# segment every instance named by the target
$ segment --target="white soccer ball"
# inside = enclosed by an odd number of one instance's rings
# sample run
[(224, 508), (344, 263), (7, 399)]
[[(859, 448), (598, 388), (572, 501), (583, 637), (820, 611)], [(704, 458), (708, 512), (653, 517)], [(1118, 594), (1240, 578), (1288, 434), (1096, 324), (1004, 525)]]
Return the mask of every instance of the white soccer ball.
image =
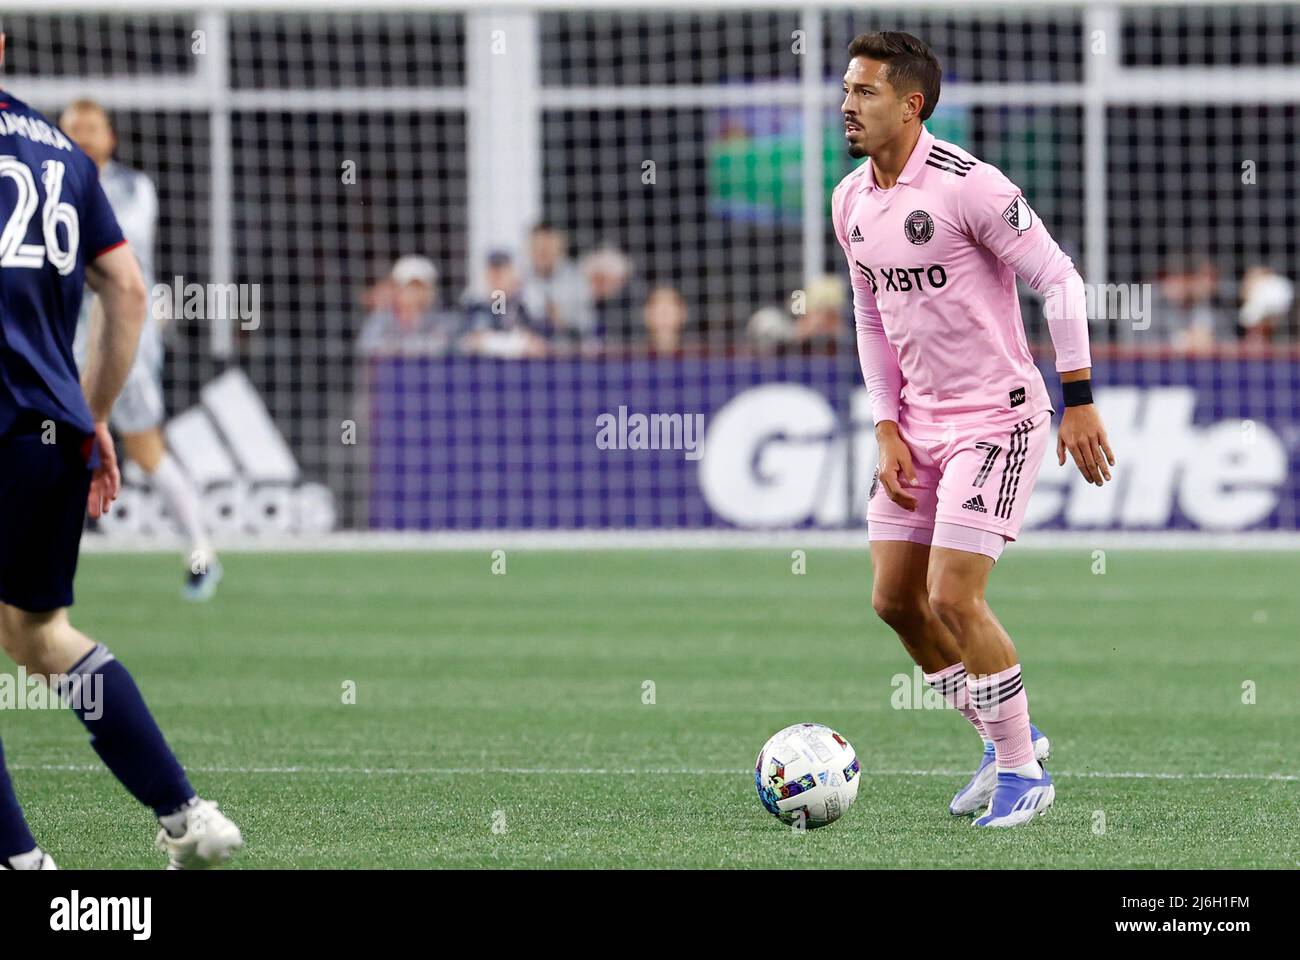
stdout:
[(784, 823), (809, 828), (824, 826), (840, 818), (854, 802), (858, 791), (860, 766), (854, 749), (844, 737), (825, 725), (813, 723), (801, 723), (787, 727), (772, 736), (762, 748), (755, 767), (755, 780), (759, 798), (765, 808)]

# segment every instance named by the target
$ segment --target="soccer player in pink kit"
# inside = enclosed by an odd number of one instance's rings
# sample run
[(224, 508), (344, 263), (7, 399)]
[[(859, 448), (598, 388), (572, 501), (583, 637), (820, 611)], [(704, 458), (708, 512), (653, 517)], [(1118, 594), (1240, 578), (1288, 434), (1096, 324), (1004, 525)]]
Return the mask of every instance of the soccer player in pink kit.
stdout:
[(1027, 346), (1016, 293), (1017, 274), (1043, 296), (1066, 404), (1056, 445), (1059, 465), (1068, 451), (1087, 480), (1101, 486), (1115, 462), (1090, 393), (1090, 363), (1084, 283), (1015, 186), (1000, 171), (933, 135), (923, 125), (938, 101), (941, 69), (931, 50), (906, 32), (860, 34), (850, 45), (842, 108), (850, 155), (869, 158), (838, 184), (831, 203), (834, 227), (850, 268), (861, 366), (871, 402), (880, 452), (867, 515), (874, 574), (872, 607), (896, 632), (930, 684), (973, 725), (986, 744), (980, 768), (949, 805), (954, 816), (980, 812), (975, 826), (1013, 826), (1028, 822), (1051, 806), (1056, 791), (1040, 762), (1048, 754), (1048, 740), (1031, 724), (1017, 651), (984, 599), (986, 581), (1007, 540), (1015, 540), (1049, 440), (1052, 403)]

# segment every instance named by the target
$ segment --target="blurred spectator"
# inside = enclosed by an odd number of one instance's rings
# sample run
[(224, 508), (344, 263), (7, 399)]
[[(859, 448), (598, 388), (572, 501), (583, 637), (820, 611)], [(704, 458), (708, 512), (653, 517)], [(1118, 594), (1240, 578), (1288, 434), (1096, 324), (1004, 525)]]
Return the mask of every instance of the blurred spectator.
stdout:
[(571, 343), (592, 339), (595, 333), (595, 323), (586, 281), (573, 262), (567, 256), (567, 239), (564, 233), (545, 222), (531, 229), (529, 241), (529, 260), (522, 279), (522, 295), (530, 317), (545, 325), (547, 333), (556, 340)]
[(1294, 285), (1289, 279), (1264, 266), (1251, 266), (1244, 275), (1241, 286), (1241, 306), (1238, 317), (1238, 322), (1243, 331), (1243, 339), (1250, 342), (1266, 342), (1287, 338), (1290, 333), (1290, 315), (1294, 300)]
[(1150, 309), (1150, 328), (1134, 330), (1132, 323), (1120, 323), (1120, 333), (1124, 338), (1139, 344), (1166, 345), (1197, 352), (1212, 348), (1215, 342), (1235, 340), (1235, 324), (1218, 305), (1219, 271), (1207, 257), (1180, 255), (1173, 259), (1157, 278), (1155, 293)]
[(752, 346), (763, 351), (818, 353), (834, 352), (843, 343), (851, 328), (844, 314), (845, 298), (841, 281), (835, 276), (822, 276), (813, 281), (802, 294), (802, 313), (793, 315), (783, 307), (773, 306), (762, 307), (749, 317), (746, 326), (746, 334)]
[(580, 268), (586, 280), (591, 300), (595, 335), (607, 343), (626, 343), (639, 339), (638, 309), (645, 299), (644, 292), (639, 283), (632, 278), (632, 266), (628, 257), (613, 247), (605, 246), (592, 251), (582, 258)]
[(391, 271), (387, 284), (370, 293), (370, 300), (375, 307), (366, 319), (358, 341), (358, 349), (365, 354), (393, 352), (408, 354), (442, 353), (448, 350), (461, 324), (458, 315), (438, 308), (436, 302), (437, 270), (431, 260), (421, 256), (409, 255), (398, 258)]
[(361, 304), (367, 315), (382, 310), (391, 309), (394, 299), (395, 287), (390, 276), (386, 275), (362, 291), (360, 299)]
[(746, 335), (754, 347), (764, 351), (771, 351), (793, 342), (795, 337), (795, 323), (788, 311), (776, 306), (767, 306), (759, 309), (750, 316), (746, 324)]
[(833, 276), (822, 276), (813, 281), (805, 292), (805, 312), (794, 321), (794, 339), (801, 347), (818, 351), (833, 351), (843, 344), (850, 325), (846, 323), (844, 290), (840, 278)]
[(463, 300), (466, 316), (466, 332), (460, 340), (460, 349), (467, 353), (510, 358), (538, 357), (546, 355), (547, 343), (534, 329), (536, 324), (530, 315), (521, 295), (521, 283), (511, 255), (504, 251), (492, 251), (487, 258), (482, 283), (477, 290), (467, 292)]
[(651, 291), (643, 307), (643, 321), (650, 349), (658, 353), (671, 353), (681, 349), (682, 335), (688, 317), (685, 302), (677, 290), (669, 286), (659, 286)]

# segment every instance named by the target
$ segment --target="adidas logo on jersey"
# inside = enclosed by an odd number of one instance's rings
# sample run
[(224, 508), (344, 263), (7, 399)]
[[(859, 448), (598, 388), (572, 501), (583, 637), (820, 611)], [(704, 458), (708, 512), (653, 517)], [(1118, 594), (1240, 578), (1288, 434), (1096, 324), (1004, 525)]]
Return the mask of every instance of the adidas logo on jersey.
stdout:
[(977, 495), (964, 502), (961, 506), (962, 509), (972, 510), (981, 513), (988, 513), (981, 495)]
[(850, 234), (850, 242), (862, 242), (864, 238), (858, 226), (855, 224)]

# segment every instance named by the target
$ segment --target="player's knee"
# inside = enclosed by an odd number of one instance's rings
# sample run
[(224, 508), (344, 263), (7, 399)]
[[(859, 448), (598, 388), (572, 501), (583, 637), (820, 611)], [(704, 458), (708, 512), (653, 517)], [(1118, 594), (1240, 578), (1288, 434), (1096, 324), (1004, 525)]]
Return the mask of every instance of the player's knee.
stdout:
[(963, 587), (950, 584), (941, 579), (930, 586), (928, 598), (929, 607), (951, 629), (957, 624), (968, 622), (972, 618), (978, 615), (982, 604), (982, 598)]
[(0, 647), (10, 659), (16, 663), (20, 662), (17, 654), (19, 649), (18, 644), (14, 636), (10, 631), (7, 624), (2, 616), (0, 616)]
[(22, 611), (10, 606), (0, 606), (0, 644), (9, 658), (19, 665), (26, 665), (29, 650), (31, 646), (31, 633), (28, 626), (27, 615)]
[(7, 655), (16, 663), (32, 671), (43, 672), (46, 665), (45, 653), (50, 646), (51, 638), (57, 630), (62, 618), (61, 611), (34, 613), (7, 605), (0, 608), (0, 640)]
[(128, 458), (134, 461), (148, 474), (152, 475), (158, 467), (165, 453), (165, 446), (160, 427), (124, 435), (123, 442)]
[(916, 594), (878, 589), (872, 593), (872, 607), (879, 618), (898, 632), (903, 633), (923, 623), (926, 615), (925, 598)]

